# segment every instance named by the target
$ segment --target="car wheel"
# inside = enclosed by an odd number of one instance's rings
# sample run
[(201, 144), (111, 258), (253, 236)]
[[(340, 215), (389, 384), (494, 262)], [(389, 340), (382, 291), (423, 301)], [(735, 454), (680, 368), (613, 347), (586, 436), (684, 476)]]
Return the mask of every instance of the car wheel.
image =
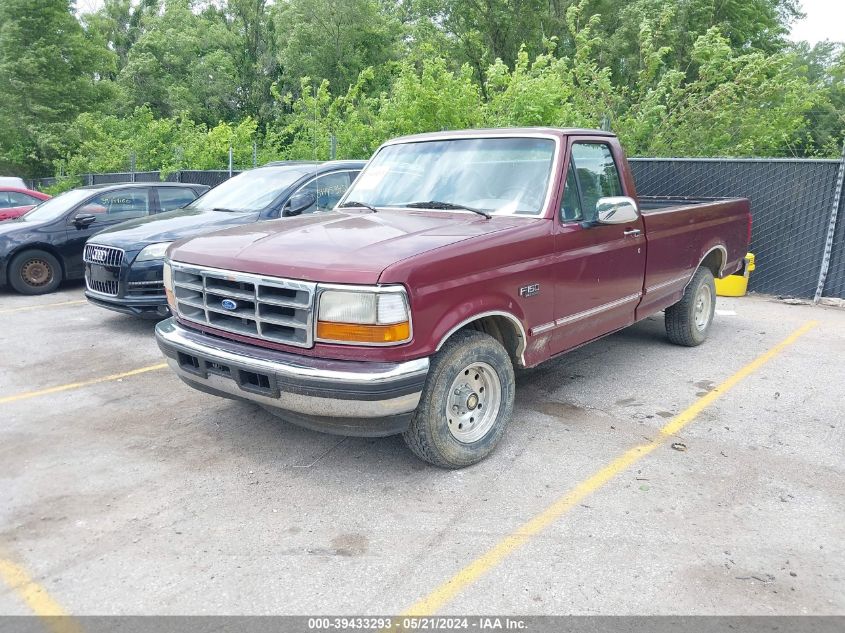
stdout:
[(493, 451), (500, 440), (512, 416), (515, 392), (514, 371), (508, 352), (496, 339), (480, 331), (466, 330), (453, 335), (433, 358), (421, 399), (408, 428), (403, 435), (406, 444), (415, 455), (428, 462), (444, 468), (462, 468), (481, 461)]
[(681, 300), (665, 310), (665, 324), (668, 337), (672, 343), (685, 346), (697, 346), (705, 341), (714, 317), (716, 293), (713, 273), (708, 268), (699, 268), (688, 285)]
[(61, 267), (57, 259), (50, 253), (40, 250), (29, 250), (16, 255), (12, 260), (9, 267), (9, 282), (13, 289), (22, 294), (31, 295), (45, 294), (55, 291), (61, 282), (63, 276)]

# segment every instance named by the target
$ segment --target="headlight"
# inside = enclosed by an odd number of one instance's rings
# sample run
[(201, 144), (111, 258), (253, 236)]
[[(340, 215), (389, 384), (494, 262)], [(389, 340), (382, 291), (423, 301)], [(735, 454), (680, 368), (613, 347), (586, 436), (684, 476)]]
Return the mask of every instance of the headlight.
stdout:
[(163, 242), (145, 246), (135, 259), (137, 262), (163, 259), (165, 256), (165, 252), (172, 242)]
[(169, 261), (165, 261), (163, 268), (163, 283), (168, 304), (173, 314), (176, 315), (176, 303), (173, 289), (172, 274), (172, 269)]
[(346, 289), (330, 288), (322, 288), (319, 295), (318, 317), (316, 329), (316, 339), (323, 342), (374, 345), (387, 345), (403, 343), (411, 338), (411, 320), (406, 292), (402, 286), (385, 286), (374, 288)]

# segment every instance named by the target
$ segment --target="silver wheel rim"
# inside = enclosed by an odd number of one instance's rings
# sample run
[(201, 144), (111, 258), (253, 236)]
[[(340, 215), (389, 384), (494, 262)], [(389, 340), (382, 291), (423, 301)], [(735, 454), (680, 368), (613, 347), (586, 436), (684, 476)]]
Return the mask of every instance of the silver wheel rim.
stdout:
[(709, 324), (711, 316), (711, 308), (713, 299), (711, 288), (706, 284), (701, 286), (695, 298), (694, 319), (696, 327), (700, 331), (705, 330)]
[(445, 412), (448, 428), (453, 437), (463, 443), (473, 443), (484, 437), (493, 426), (498, 415), (502, 400), (501, 382), (497, 373), (490, 364), (482, 362), (474, 362), (461, 370), (454, 380), (448, 392)]

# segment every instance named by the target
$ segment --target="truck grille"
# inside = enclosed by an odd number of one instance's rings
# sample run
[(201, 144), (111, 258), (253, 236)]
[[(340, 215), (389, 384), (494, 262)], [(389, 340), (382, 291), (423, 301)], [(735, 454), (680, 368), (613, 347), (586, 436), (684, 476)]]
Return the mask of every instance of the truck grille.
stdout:
[(183, 318), (218, 329), (243, 335), (299, 347), (310, 347), (313, 343), (313, 302), (316, 284), (307, 282), (193, 266), (172, 262), (172, 277), (178, 312)]
[(87, 263), (110, 267), (120, 267), (123, 260), (124, 253), (121, 249), (93, 244), (85, 244), (83, 260)]

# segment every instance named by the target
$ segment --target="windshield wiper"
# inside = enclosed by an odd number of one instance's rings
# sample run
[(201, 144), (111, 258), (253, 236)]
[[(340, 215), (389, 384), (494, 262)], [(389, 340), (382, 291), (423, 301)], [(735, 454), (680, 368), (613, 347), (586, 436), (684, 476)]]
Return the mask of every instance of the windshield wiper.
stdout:
[[(216, 207), (211, 209), (213, 210), (211, 211), (221, 212), (238, 213), (242, 213), (245, 211), (242, 209), (236, 209)], [(184, 207), (187, 208), (196, 208), (194, 207)]]
[(365, 208), (373, 212), (373, 213), (377, 213), (378, 211), (376, 207), (364, 202), (356, 201), (346, 201), (337, 208), (345, 208), (358, 207)]
[(422, 208), (446, 210), (466, 210), (483, 216), (488, 219), (492, 218), (492, 215), (483, 210), (460, 204), (433, 200), (434, 201), (420, 202), (413, 202), (401, 205), (410, 208)]

